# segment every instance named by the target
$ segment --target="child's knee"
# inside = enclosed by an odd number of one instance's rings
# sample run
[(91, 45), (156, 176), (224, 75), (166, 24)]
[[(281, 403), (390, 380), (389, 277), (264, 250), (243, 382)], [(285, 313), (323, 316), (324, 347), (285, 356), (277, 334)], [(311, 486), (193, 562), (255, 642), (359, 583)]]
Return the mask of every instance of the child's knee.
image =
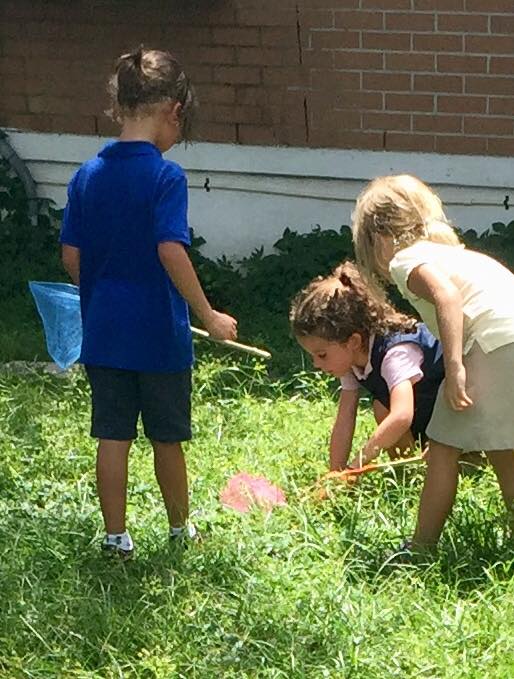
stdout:
[(427, 457), (427, 465), (432, 466), (436, 465), (452, 467), (453, 466), (457, 467), (458, 461), (461, 454), (461, 450), (433, 441), (429, 442)]
[(172, 457), (183, 456), (183, 451), (182, 446), (180, 442), (166, 442), (151, 440), (151, 442), (154, 452), (155, 456), (160, 457)]

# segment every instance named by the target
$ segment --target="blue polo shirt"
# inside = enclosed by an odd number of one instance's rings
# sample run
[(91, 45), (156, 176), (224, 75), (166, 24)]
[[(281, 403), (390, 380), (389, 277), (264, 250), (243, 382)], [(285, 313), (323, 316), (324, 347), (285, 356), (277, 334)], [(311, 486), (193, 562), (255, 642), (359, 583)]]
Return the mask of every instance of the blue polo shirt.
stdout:
[(90, 365), (153, 372), (178, 372), (189, 368), (193, 361), (192, 339), (187, 304), (172, 283), (158, 256), (158, 243), (170, 241), (191, 245), (187, 217), (187, 181), (182, 168), (175, 163), (164, 160), (160, 151), (150, 142), (115, 141), (106, 145), (96, 157), (86, 162), (75, 174), (68, 188), (68, 200), (64, 215), (60, 240), (64, 244), (80, 248), (80, 291), (83, 332), (81, 362)]

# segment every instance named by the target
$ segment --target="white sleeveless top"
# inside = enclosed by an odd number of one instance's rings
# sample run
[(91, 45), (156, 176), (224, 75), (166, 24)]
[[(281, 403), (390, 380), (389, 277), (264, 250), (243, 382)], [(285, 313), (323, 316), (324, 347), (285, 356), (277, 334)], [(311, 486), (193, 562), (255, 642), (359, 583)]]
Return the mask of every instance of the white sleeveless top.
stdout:
[(491, 257), (478, 252), (466, 249), (463, 245), (454, 246), (426, 241), (419, 241), (413, 245), (399, 251), (391, 261), (389, 267), (391, 276), (401, 293), (417, 310), (430, 330), (436, 337), (440, 338), (434, 305), (412, 293), (407, 286), (409, 275), (417, 267), (426, 264), (437, 269), (448, 276), (461, 293), (463, 303), (464, 325), (463, 352), (467, 354), (475, 340), (484, 352), (488, 353), (502, 346), (514, 342), (514, 274)]

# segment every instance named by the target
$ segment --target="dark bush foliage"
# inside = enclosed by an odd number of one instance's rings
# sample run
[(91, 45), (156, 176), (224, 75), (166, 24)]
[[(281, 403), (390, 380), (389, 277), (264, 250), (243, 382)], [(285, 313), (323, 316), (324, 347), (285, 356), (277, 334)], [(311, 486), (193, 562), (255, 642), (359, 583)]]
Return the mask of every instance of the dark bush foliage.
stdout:
[[(281, 376), (297, 369), (303, 355), (290, 335), (288, 323), (288, 308), (293, 295), (316, 275), (325, 275), (342, 260), (354, 257), (349, 226), (324, 230), (318, 226), (308, 233), (302, 233), (286, 228), (270, 253), (260, 247), (238, 262), (222, 257), (212, 261), (201, 253), (204, 238), (194, 236), (190, 254), (207, 295), (215, 307), (231, 313), (239, 319), (240, 340), (268, 347), (274, 354), (273, 371)], [(67, 280), (61, 266), (57, 242), (61, 213), (53, 208), (49, 201), (39, 200), (37, 221), (31, 224), (23, 185), (4, 161), (0, 160), (0, 304), (5, 311), (9, 299), (9, 313), (12, 317), (14, 307), (20, 310), (19, 319), (24, 323), (37, 322), (27, 291), (27, 280)], [(514, 270), (514, 220), (507, 224), (495, 222), (490, 229), (479, 235), (471, 229), (461, 235), (466, 245), (492, 255)], [(391, 300), (405, 311), (413, 312), (396, 291), (391, 290)], [(7, 311), (4, 315), (7, 324)]]
[(59, 250), (57, 242), (60, 219), (60, 212), (54, 209), (48, 200), (38, 200), (37, 218), (31, 220), (28, 210), (28, 203), (22, 182), (14, 173), (5, 160), (0, 159), (0, 298), (16, 295), (26, 291), (27, 280), (37, 278), (63, 278), (63, 273), (59, 261)]

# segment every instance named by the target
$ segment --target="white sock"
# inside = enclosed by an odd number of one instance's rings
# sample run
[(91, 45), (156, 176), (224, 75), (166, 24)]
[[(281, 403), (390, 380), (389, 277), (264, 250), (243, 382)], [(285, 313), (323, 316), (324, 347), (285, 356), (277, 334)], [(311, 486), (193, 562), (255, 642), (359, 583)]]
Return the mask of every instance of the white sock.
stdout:
[(177, 527), (171, 526), (170, 529), (170, 537), (177, 537), (186, 536), (193, 539), (196, 535), (196, 527), (191, 523), (185, 524), (187, 525)]
[(132, 539), (128, 531), (121, 533), (106, 533), (106, 541), (107, 543), (119, 546), (121, 549), (129, 551), (134, 549), (134, 545)]

